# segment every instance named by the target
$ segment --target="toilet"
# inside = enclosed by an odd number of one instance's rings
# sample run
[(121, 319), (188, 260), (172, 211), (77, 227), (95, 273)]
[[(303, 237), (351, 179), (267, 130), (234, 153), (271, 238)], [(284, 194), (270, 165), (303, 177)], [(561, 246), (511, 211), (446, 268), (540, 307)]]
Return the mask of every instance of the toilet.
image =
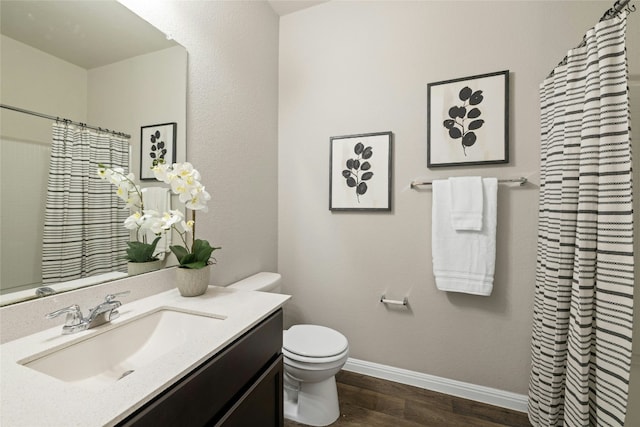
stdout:
[[(291, 327), (283, 332), (284, 386), (284, 415), (286, 419), (313, 426), (326, 426), (336, 421), (339, 416), (339, 406), (335, 375), (343, 367), (348, 357), (348, 341), (344, 335), (330, 328), (318, 325), (300, 324)], [(277, 273), (261, 272), (233, 284), (229, 288), (254, 291), (272, 292), (279, 293), (281, 289), (281, 275)]]

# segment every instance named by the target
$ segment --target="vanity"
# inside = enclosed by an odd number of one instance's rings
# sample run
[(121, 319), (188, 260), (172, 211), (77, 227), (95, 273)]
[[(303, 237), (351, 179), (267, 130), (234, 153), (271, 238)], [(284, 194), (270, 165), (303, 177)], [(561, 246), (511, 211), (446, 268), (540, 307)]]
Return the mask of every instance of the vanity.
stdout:
[(203, 296), (192, 298), (181, 297), (175, 288), (130, 303), (123, 298), (119, 317), (104, 325), (64, 336), (58, 326), (1, 344), (0, 424), (4, 426), (126, 426), (169, 425), (192, 426), (283, 426), (282, 399), (282, 306), (290, 297), (286, 295), (248, 291), (211, 286)]

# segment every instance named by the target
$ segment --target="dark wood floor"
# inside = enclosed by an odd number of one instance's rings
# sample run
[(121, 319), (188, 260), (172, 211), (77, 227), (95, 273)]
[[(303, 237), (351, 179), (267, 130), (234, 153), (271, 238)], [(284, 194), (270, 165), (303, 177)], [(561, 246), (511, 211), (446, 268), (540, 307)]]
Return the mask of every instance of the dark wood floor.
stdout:
[[(416, 427), (420, 426), (449, 427), (530, 427), (526, 414), (480, 403), (397, 383), (345, 371), (340, 371), (336, 377), (338, 388), (341, 416), (330, 426), (369, 427)], [(298, 427), (304, 425), (286, 419), (284, 427)]]

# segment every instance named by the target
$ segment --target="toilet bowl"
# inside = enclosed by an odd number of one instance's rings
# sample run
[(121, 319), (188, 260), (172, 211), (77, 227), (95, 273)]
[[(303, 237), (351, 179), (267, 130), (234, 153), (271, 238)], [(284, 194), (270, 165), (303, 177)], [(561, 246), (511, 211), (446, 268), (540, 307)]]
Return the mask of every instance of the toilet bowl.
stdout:
[[(344, 335), (330, 328), (317, 325), (302, 324), (293, 326), (283, 332), (284, 386), (284, 418), (312, 426), (326, 426), (334, 422), (339, 416), (339, 404), (335, 376), (347, 361), (348, 355), (348, 341)], [(230, 288), (256, 291), (279, 292), (281, 275), (275, 273), (262, 272), (229, 286)]]

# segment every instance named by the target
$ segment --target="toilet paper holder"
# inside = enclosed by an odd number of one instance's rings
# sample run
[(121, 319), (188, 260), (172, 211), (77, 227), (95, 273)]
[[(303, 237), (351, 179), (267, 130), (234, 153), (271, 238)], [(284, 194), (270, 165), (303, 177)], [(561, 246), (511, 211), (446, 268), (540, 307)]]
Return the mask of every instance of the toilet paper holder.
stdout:
[(386, 295), (383, 294), (380, 299), (380, 302), (384, 304), (398, 305), (407, 306), (408, 304), (408, 297), (404, 297), (403, 300), (396, 300), (388, 299), (387, 300)]

